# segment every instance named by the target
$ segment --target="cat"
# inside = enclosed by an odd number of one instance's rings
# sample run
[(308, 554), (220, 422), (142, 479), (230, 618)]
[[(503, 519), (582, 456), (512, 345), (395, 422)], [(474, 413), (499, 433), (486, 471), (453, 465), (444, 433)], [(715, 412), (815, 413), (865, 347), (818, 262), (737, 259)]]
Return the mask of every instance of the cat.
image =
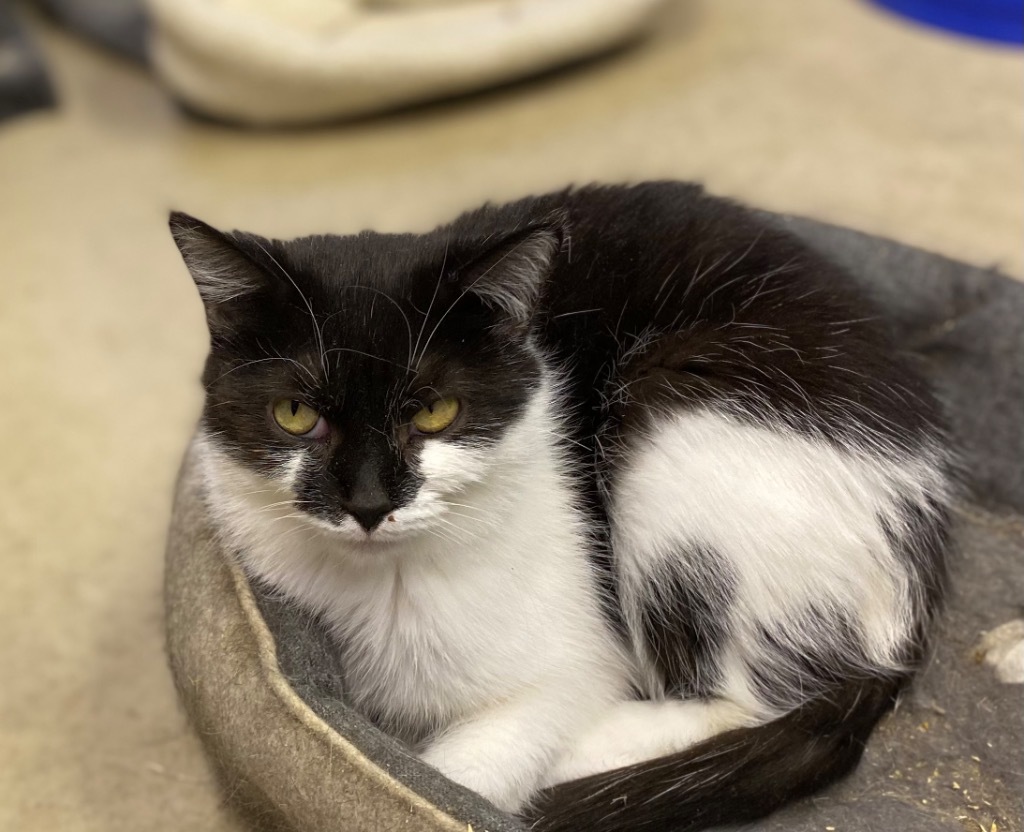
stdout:
[(426, 234), (323, 235), (283, 241), (220, 231), (182, 213), (171, 214), (170, 229), (204, 303), (212, 343), (203, 378), (207, 396), (196, 444), (211, 517), (248, 574), (321, 617), (341, 652), (350, 703), (444, 774), (543, 830), (691, 830), (756, 819), (847, 774), (859, 761), (867, 738), (920, 666), (947, 581), (951, 455), (939, 407), (928, 386), (895, 347), (871, 302), (843, 271), (753, 211), (682, 182), (652, 182), (629, 186), (592, 186), (478, 208)]

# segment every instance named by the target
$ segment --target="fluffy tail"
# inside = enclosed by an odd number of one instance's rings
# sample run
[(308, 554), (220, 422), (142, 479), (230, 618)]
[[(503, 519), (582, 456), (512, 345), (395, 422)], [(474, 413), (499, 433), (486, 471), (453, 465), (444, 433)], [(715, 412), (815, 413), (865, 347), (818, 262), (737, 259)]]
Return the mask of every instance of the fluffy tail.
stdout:
[(892, 707), (903, 680), (875, 679), (851, 683), (830, 697), (812, 701), (769, 723), (723, 733), (676, 754), (561, 784), (541, 792), (531, 813), (535, 832), (692, 832), (710, 827), (756, 820), (847, 775), (859, 763), (865, 744), (878, 720)]

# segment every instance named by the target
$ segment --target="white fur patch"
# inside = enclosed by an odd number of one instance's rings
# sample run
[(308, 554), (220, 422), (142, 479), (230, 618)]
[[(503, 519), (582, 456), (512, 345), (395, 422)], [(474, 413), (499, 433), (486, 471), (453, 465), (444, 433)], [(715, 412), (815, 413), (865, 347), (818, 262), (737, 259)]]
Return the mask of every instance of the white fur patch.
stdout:
[(677, 752), (724, 731), (752, 724), (758, 721), (736, 703), (722, 699), (709, 701), (688, 700), (628, 701), (615, 704), (574, 743), (545, 777), (546, 786), (638, 763)]
[[(893, 668), (911, 633), (917, 588), (887, 537), (881, 520), (901, 529), (900, 500), (923, 505), (928, 495), (942, 494), (943, 480), (938, 468), (926, 458), (893, 461), (856, 448), (841, 448), (788, 431), (756, 426), (709, 410), (665, 416), (637, 446), (613, 488), (613, 536), (626, 618), (637, 635), (639, 608), (650, 583), (670, 570), (685, 575), (706, 565), (686, 560), (690, 553), (708, 546), (725, 561), (733, 587), (728, 609), (721, 610), (733, 633), (726, 651), (726, 679), (722, 692), (753, 711), (767, 712), (749, 690), (745, 668), (751, 664), (768, 667), (779, 657), (764, 655), (761, 627), (781, 634), (800, 653), (837, 646), (837, 633), (807, 620), (813, 608), (846, 615), (858, 630), (864, 651), (874, 668)], [(794, 707), (812, 692), (788, 691)]]

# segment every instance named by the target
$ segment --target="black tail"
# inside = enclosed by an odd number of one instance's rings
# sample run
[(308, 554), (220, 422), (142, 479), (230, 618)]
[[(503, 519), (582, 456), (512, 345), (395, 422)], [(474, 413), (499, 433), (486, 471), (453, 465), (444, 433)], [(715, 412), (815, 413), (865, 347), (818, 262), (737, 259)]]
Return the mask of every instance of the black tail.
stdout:
[(892, 707), (903, 680), (889, 679), (860, 680), (847, 686), (833, 696), (812, 701), (778, 719), (762, 725), (725, 732), (680, 753), (558, 785), (541, 793), (531, 813), (535, 832), (696, 832), (708, 827), (754, 821), (847, 775), (858, 764), (867, 740), (879, 719)]

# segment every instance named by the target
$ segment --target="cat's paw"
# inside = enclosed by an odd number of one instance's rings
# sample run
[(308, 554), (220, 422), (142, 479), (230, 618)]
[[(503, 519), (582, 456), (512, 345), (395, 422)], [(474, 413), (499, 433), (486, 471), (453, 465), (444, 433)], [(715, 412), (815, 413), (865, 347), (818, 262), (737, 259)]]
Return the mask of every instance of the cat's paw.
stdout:
[(749, 715), (740, 707), (723, 699), (712, 702), (669, 700), (665, 701), (629, 701), (616, 704), (572, 744), (548, 771), (542, 781), (545, 787), (642, 762), (680, 751), (717, 733), (750, 723)]
[(642, 762), (646, 758), (624, 743), (619, 747), (615, 747), (614, 739), (610, 744), (605, 737), (589, 743), (582, 743), (562, 756), (546, 774), (541, 785), (545, 788), (576, 779)]
[(572, 747), (566, 750), (543, 778), (545, 787), (638, 763), (650, 755), (651, 749), (645, 740), (658, 735), (658, 726), (651, 721), (653, 709), (649, 707), (652, 703), (638, 703), (631, 702), (618, 704), (607, 716), (579, 737)]
[(513, 781), (497, 766), (489, 765), (478, 749), (461, 749), (447, 743), (438, 743), (424, 751), (420, 756), (421, 760), (435, 768), (448, 778), (481, 795), (501, 810), (515, 814), (526, 804), (532, 791), (532, 787)]

